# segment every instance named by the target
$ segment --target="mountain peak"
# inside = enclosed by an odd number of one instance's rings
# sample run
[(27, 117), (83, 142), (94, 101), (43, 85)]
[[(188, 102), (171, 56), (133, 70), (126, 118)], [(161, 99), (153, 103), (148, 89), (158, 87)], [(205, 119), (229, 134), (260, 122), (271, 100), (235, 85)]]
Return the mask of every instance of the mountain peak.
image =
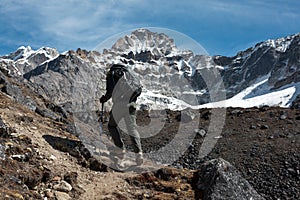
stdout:
[(50, 59), (56, 57), (59, 53), (56, 49), (48, 47), (42, 47), (37, 50), (34, 50), (30, 47), (32, 46), (20, 46), (16, 51), (9, 54), (5, 56), (0, 57), (6, 59), (7, 59), (15, 61), (21, 60), (25, 60), (38, 54), (44, 54), (45, 56), (46, 57)]
[(55, 58), (59, 55), (59, 53), (56, 49), (48, 47), (42, 47), (37, 50), (33, 50), (30, 46), (20, 46), (16, 51), (11, 53), (8, 55), (0, 57), (0, 61), (6, 62), (7, 63), (11, 63), (12, 66), (10, 68), (14, 69), (8, 71), (14, 71), (13, 75), (14, 74), (16, 74), (21, 75), (28, 72), (44, 62), (51, 60)]
[(291, 35), (289, 36), (276, 39), (270, 39), (266, 41), (259, 44), (258, 47), (261, 47), (268, 46), (276, 49), (276, 51), (281, 52), (285, 52), (292, 42), (295, 39), (299, 37), (299, 33), (297, 34)]
[(138, 29), (134, 31), (129, 35), (127, 35), (122, 38), (121, 38), (112, 46), (112, 50), (119, 52), (129, 53), (131, 51), (134, 53), (139, 53), (143, 51), (159, 52), (165, 54), (166, 52), (177, 51), (178, 51), (174, 43), (174, 40), (168, 37), (166, 34), (162, 33), (152, 32), (147, 29)]
[(25, 58), (32, 54), (34, 52), (30, 46), (20, 46), (16, 51), (16, 52), (11, 53), (7, 56), (5, 57), (8, 59), (14, 60), (15, 61), (20, 59)]

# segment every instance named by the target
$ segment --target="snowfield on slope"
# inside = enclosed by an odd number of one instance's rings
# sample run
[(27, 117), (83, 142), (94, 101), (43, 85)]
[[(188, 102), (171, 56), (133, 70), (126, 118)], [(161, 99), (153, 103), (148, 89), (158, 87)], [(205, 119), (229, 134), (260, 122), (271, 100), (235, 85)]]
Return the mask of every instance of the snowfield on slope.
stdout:
[[(207, 108), (235, 107), (240, 107), (245, 108), (267, 106), (277, 106), (281, 107), (286, 108), (290, 107), (293, 101), (300, 93), (300, 83), (296, 83), (290, 84), (276, 90), (272, 91), (270, 87), (267, 84), (268, 79), (266, 78), (254, 84), (233, 97), (222, 101), (209, 103), (197, 106), (188, 103), (181, 99), (160, 94), (157, 94), (147, 90), (143, 93), (139, 99), (138, 104), (144, 104), (149, 105), (152, 110), (160, 109), (181, 110), (188, 108), (196, 109)], [(197, 96), (198, 91), (193, 94)]]

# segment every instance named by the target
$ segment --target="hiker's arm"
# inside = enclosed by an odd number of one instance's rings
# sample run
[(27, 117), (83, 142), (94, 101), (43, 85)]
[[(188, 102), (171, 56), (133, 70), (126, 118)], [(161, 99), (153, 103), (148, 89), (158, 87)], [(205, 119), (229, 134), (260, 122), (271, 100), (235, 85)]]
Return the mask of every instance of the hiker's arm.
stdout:
[(104, 95), (100, 98), (100, 102), (102, 103), (106, 102), (112, 97), (112, 93), (114, 88), (114, 84), (112, 76), (110, 73), (109, 71), (106, 77), (106, 91), (105, 95)]

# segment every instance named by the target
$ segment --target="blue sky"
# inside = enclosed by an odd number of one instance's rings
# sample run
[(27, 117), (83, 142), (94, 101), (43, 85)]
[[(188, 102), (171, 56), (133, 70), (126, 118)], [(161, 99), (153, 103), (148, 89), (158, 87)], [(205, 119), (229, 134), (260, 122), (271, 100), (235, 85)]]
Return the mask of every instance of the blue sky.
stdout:
[(4, 55), (14, 51), (20, 46), (31, 46), (34, 50), (46, 45), (55, 48), (60, 52), (80, 48), (90, 50), (109, 37), (125, 31), (142, 27), (161, 27), (177, 31), (186, 35), (193, 39), (203, 46), (210, 55), (222, 55), (233, 56), (239, 51), (244, 50), (262, 41), (286, 36), (300, 32), (300, 0), (250, 0), (246, 1), (240, 0), (127, 0), (48, 0), (44, 1), (36, 0), (0, 0), (0, 55)]

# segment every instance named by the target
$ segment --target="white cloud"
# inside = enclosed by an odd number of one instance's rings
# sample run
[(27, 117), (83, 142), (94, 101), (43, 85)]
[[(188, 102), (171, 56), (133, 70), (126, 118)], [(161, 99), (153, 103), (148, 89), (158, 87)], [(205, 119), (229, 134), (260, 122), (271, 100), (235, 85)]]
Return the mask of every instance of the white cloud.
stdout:
[(46, 5), (40, 7), (38, 11), (41, 16), (40, 24), (40, 28), (45, 32), (53, 35), (59, 37), (70, 40), (75, 40), (76, 42), (85, 40), (89, 41), (102, 38), (104, 36), (108, 37), (112, 34), (131, 28), (134, 24), (125, 21), (127, 13), (127, 11), (129, 4), (137, 1), (132, 0), (122, 4), (122, 8), (118, 3), (114, 1), (79, 1), (64, 1), (60, 3), (54, 3), (54, 1), (46, 1)]
[(126, 20), (135, 8), (131, 5), (137, 5), (138, 0), (116, 1), (112, 0), (108, 1), (92, 1), (70, 0), (65, 1), (55, 0), (49, 0), (42, 2), (38, 0), (26, 1), (10, 1), (2, 0), (0, 3), (0, 13), (2, 17), (5, 16), (7, 21), (11, 21), (10, 26), (17, 30), (29, 32), (39, 32), (41, 38), (45, 34), (58, 40), (60, 39), (65, 42), (68, 40), (78, 42), (86, 40), (89, 41), (104, 37), (108, 37), (112, 34), (132, 28), (136, 25), (139, 25)]

